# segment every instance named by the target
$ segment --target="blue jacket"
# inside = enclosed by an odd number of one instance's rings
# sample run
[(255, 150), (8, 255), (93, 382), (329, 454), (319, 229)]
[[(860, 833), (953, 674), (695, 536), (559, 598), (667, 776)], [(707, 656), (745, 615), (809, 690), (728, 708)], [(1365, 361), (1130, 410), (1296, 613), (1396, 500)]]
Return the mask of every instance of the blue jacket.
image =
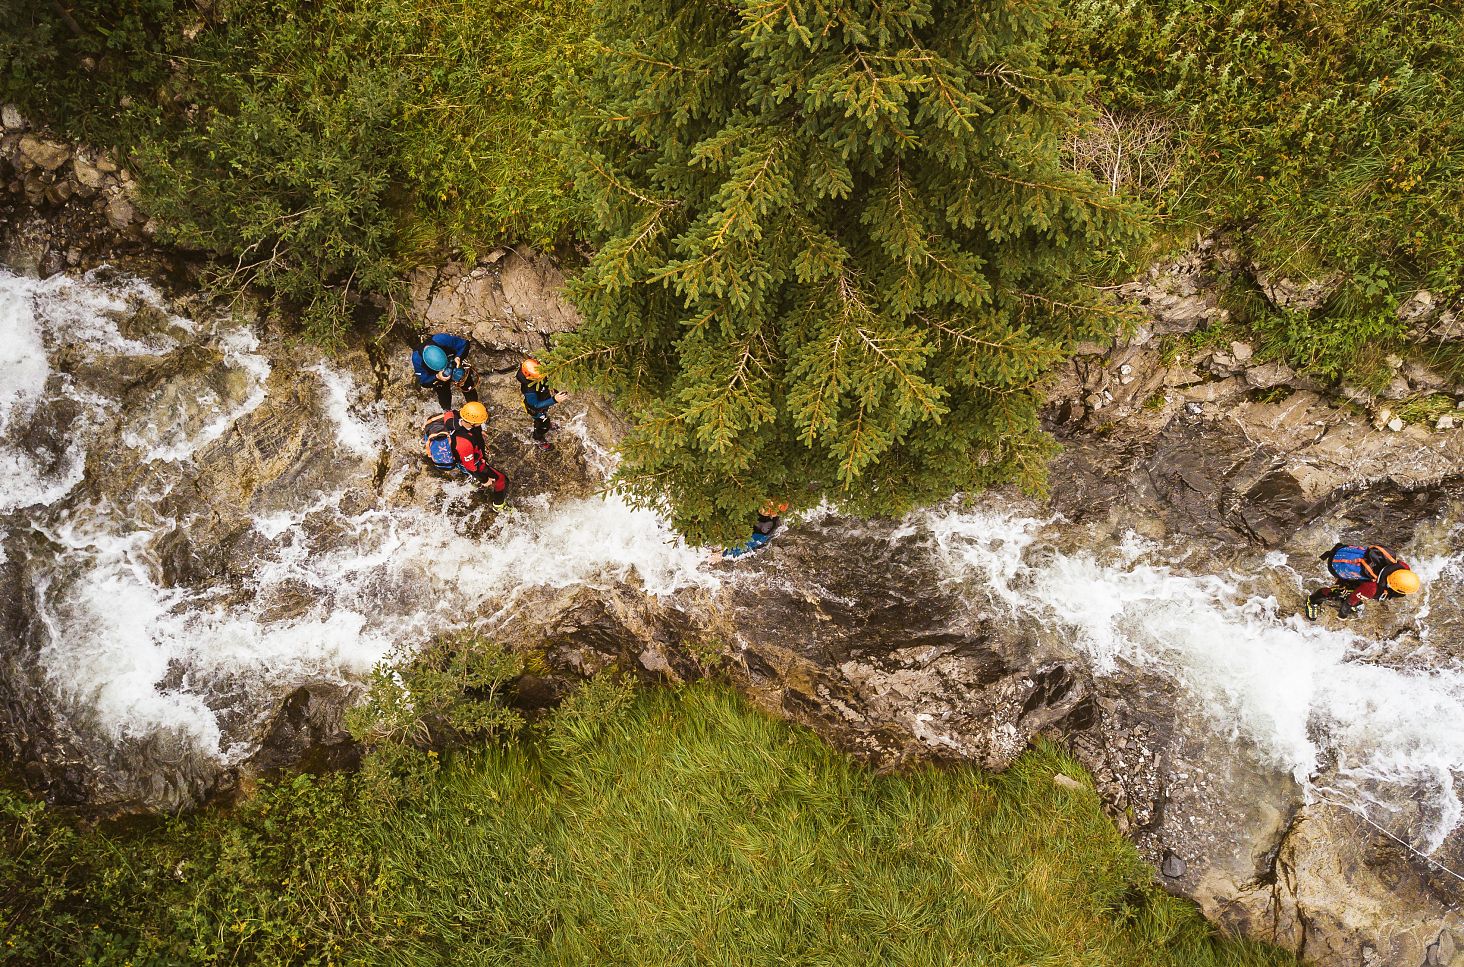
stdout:
[(768, 517), (760, 514), (752, 532), (748, 539), (741, 544), (725, 549), (722, 556), (726, 559), (736, 559), (762, 549), (770, 542), (781, 524), (781, 517)]
[[(469, 342), (465, 339), (445, 333), (429, 335), (427, 342), (439, 346), (451, 357), (464, 357), (469, 349)], [(425, 387), (433, 386), (437, 380), (437, 373), (427, 367), (423, 361), (421, 351), (424, 346), (414, 351), (411, 356), (412, 364), (420, 386)]]
[(520, 372), (518, 378), (524, 398), (526, 408), (531, 411), (543, 411), (554, 405), (557, 401), (545, 380), (531, 381)]

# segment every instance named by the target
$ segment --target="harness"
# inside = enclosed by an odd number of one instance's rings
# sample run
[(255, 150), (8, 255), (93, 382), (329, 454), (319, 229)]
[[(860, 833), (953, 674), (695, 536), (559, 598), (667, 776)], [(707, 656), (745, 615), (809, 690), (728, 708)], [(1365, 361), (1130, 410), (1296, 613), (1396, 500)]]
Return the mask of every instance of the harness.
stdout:
[(1355, 584), (1374, 582), (1378, 589), (1378, 599), (1383, 600), (1394, 594), (1387, 585), (1387, 579), (1392, 573), (1405, 567), (1387, 548), (1375, 545), (1366, 547), (1347, 545), (1337, 545), (1330, 554), (1327, 561), (1329, 571), (1341, 582)]

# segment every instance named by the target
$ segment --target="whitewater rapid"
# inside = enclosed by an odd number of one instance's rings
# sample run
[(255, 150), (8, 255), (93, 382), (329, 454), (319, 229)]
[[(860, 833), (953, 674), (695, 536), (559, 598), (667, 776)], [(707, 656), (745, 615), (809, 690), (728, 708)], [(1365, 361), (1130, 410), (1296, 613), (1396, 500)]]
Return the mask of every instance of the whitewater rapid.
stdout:
[[(1269, 553), (1256, 573), (1187, 574), (1169, 563), (1174, 553), (1133, 533), (1102, 551), (1063, 552), (1052, 547), (1047, 532), (1054, 522), (998, 512), (945, 511), (925, 515), (919, 526), (930, 534), (941, 573), (1005, 614), (1053, 630), (1082, 652), (1097, 675), (1115, 675), (1128, 668), (1157, 673), (1177, 682), (1217, 735), (1246, 740), (1279, 770), (1289, 773), (1312, 795), (1344, 803), (1382, 820), (1420, 810), (1423, 818), (1414, 844), (1426, 852), (1436, 850), (1464, 817), (1457, 785), (1464, 771), (1464, 666), (1432, 654), (1430, 663), (1391, 661), (1386, 643), (1366, 638), (1348, 627), (1308, 621), (1298, 614), (1302, 576), (1318, 586), (1315, 560), (1302, 561), (1298, 573), (1281, 552)], [(1389, 604), (1427, 615), (1431, 598), (1464, 593), (1464, 556), (1416, 557), (1403, 550), (1426, 582), (1419, 598)], [(1289, 592), (1283, 604), (1270, 589), (1279, 584)]]
[[(522, 595), (533, 587), (611, 587), (637, 581), (647, 594), (666, 595), (687, 587), (716, 588), (719, 579), (703, 570), (703, 552), (687, 547), (655, 516), (612, 495), (572, 500), (550, 507), (545, 497), (520, 500), (512, 524), (461, 528), (472, 490), (465, 480), (450, 482), (439, 507), (391, 506), (380, 500), (362, 510), (348, 497), (368, 481), (384, 448), (416, 449), (416, 439), (388, 440), (382, 405), (368, 400), (349, 375), (322, 361), (303, 367), (321, 382), (320, 416), (334, 427), (337, 461), (358, 468), (352, 488), (302, 495), (297, 509), (258, 516), (252, 524), (260, 545), (248, 587), (176, 585), (165, 580), (158, 543), (190, 520), (159, 512), (177, 487), (190, 486), (191, 460), (263, 404), (272, 367), (253, 333), (223, 318), (196, 323), (170, 316), (173, 331), (188, 331), (221, 353), (221, 365), (186, 401), (164, 394), (146, 415), (119, 413), (118, 403), (50, 365), (53, 356), (79, 336), (98, 358), (167, 353), (179, 347), (172, 337), (142, 342), (122, 336), (114, 319), (143, 307), (167, 314), (158, 293), (134, 280), (31, 280), (0, 272), (0, 339), (17, 349), (18, 363), (0, 384), (1, 457), (7, 468), (0, 509), (19, 512), (1, 519), (0, 553), (12, 555), (21, 529), (32, 552), (27, 568), (34, 613), (45, 633), (36, 655), (57, 698), (77, 719), (114, 742), (146, 740), (179, 756), (200, 755), (235, 764), (257, 750), (258, 726), (285, 690), (312, 681), (359, 680), (393, 651), (409, 651), (437, 634), (469, 630), (510, 616)], [(119, 421), (118, 443), (137, 452), (149, 473), (124, 506), (86, 495), (83, 471), (88, 456), (79, 434), (59, 447), (67, 456), (49, 470), (18, 440), (27, 419), (44, 423), (46, 400), (67, 396)], [(408, 462), (382, 488), (391, 495), (416, 468)]]
[[(525, 603), (535, 588), (639, 586), (648, 595), (671, 596), (692, 588), (714, 594), (736, 569), (712, 569), (655, 514), (608, 495), (556, 501), (520, 495), (512, 523), (462, 524), (471, 496), (467, 482), (450, 482), (432, 507), (411, 498), (416, 438), (391, 439), (385, 405), (326, 359), (280, 362), (251, 330), (227, 318), (184, 319), (147, 285), (130, 279), (26, 279), (0, 271), (0, 337), (11, 362), (0, 371), (0, 558), (19, 579), (40, 634), (3, 643), (12, 652), (31, 646), (57, 706), (106, 742), (146, 742), (156, 758), (202, 756), (229, 765), (257, 752), (260, 725), (289, 689), (311, 682), (359, 681), (381, 659), (452, 631), (534, 619)], [(1207, 573), (1181, 553), (1132, 535), (1111, 547), (1071, 551), (1050, 537), (1061, 524), (1008, 513), (939, 509), (914, 515), (887, 538), (926, 546), (940, 575), (986, 612), (1061, 636), (1102, 676), (1137, 668), (1173, 679), (1193, 701), (1217, 735), (1242, 738), (1316, 795), (1338, 798), (1383, 820), (1420, 802), (1424, 819), (1414, 844), (1433, 850), (1462, 819), (1457, 785), (1464, 763), (1464, 671), (1455, 660), (1397, 661), (1382, 643), (1330, 623), (1308, 624), (1294, 613), (1301, 576), (1315, 581), (1315, 561), (1292, 563), (1277, 551), (1258, 562), (1257, 574)], [(332, 434), (341, 476), (284, 508), (254, 515), (246, 579), (173, 580), (163, 548), (194, 526), (186, 496), (200, 469), (198, 459), (264, 406), (284, 365), (299, 365), (318, 388), (310, 404)], [(159, 386), (143, 408), (126, 408), (98, 373), (203, 348), (217, 361)], [(1464, 591), (1464, 557), (1413, 557), (1427, 584), (1415, 607), (1425, 641), (1429, 604)], [(103, 473), (118, 446), (143, 467), (125, 498), (103, 499), (87, 474)], [(113, 431), (107, 440), (52, 431), (78, 414), (105, 417)], [(561, 438), (586, 449), (593, 466), (610, 464), (578, 418)], [(118, 324), (142, 306), (154, 321), (138, 333)]]

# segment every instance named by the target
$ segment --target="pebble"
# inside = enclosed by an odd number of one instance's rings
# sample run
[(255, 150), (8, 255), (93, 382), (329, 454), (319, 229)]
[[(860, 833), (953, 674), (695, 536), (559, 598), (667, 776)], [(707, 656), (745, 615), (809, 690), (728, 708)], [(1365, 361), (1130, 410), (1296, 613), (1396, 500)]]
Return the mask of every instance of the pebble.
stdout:
[(1453, 429), (1455, 425), (1454, 418), (1451, 414), (1446, 413), (1438, 417), (1435, 425), (1437, 430), (1449, 430)]
[(1166, 851), (1162, 859), (1161, 870), (1166, 877), (1175, 878), (1183, 876), (1187, 870), (1187, 865), (1184, 860), (1172, 852)]
[(1402, 430), (1404, 426), (1404, 421), (1399, 417), (1395, 416), (1390, 419), (1386, 425), (1389, 430), (1393, 432), (1398, 432)]

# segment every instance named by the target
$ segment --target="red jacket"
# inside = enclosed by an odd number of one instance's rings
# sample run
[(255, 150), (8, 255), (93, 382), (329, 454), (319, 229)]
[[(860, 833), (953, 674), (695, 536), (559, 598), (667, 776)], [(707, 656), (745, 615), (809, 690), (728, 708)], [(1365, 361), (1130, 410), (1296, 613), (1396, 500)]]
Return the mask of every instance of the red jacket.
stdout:
[(454, 434), (454, 446), (457, 459), (461, 466), (470, 473), (479, 473), (487, 467), (486, 457), (482, 450), (473, 443), (466, 433)]

